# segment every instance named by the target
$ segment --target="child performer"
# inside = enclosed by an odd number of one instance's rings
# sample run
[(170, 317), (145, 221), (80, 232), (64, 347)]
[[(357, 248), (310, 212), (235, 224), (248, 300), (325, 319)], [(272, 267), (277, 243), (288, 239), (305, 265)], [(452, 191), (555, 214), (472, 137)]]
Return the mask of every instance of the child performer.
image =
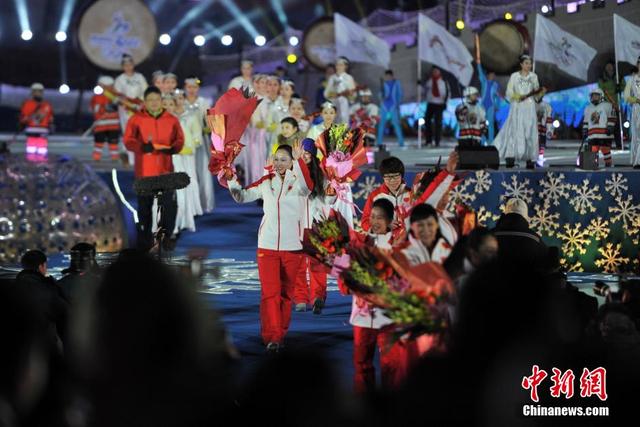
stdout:
[(539, 150), (537, 164), (540, 168), (544, 166), (544, 157), (547, 141), (553, 138), (553, 127), (552, 108), (548, 103), (544, 101), (542, 96), (535, 96), (536, 106), (536, 110), (538, 126)]
[(176, 89), (178, 84), (178, 80), (177, 76), (173, 73), (167, 73), (163, 75), (163, 86), (164, 94), (172, 94), (174, 93)]
[(366, 131), (367, 142), (373, 146), (376, 138), (376, 126), (380, 119), (379, 109), (377, 105), (371, 102), (372, 92), (368, 89), (361, 89), (358, 94), (360, 98), (360, 102), (355, 103), (351, 108), (351, 126), (354, 127), (362, 126)]
[(479, 92), (475, 87), (471, 86), (463, 90), (464, 99), (463, 103), (459, 104), (455, 111), (456, 117), (458, 121), (459, 128), (458, 147), (477, 147), (481, 145), (482, 139), (482, 135), (486, 133), (486, 121), (484, 108), (479, 104), (478, 99)]
[(344, 57), (340, 57), (336, 62), (336, 73), (329, 78), (327, 86), (324, 92), (325, 98), (332, 102), (337, 108), (337, 124), (349, 123), (350, 105), (355, 99), (356, 84), (354, 79), (348, 72), (349, 60)]
[(311, 127), (307, 134), (307, 138), (313, 139), (314, 141), (326, 130), (330, 128), (335, 122), (337, 110), (334, 104), (330, 102), (326, 102), (322, 105), (321, 116), (323, 121), (320, 123)]
[(277, 138), (277, 141), (273, 149), (274, 154), (279, 146), (284, 145), (288, 145), (292, 147), (296, 146), (301, 142), (302, 138), (300, 134), (297, 121), (291, 117), (286, 117), (280, 121), (280, 127), (281, 131)]
[(590, 102), (585, 109), (583, 115), (583, 136), (588, 143), (592, 152), (601, 151), (604, 158), (605, 166), (612, 167), (611, 147), (614, 136), (616, 116), (611, 104), (604, 100), (604, 94), (601, 89), (597, 88), (591, 91), (590, 96)]
[(302, 136), (306, 136), (307, 132), (309, 131), (310, 123), (305, 117), (304, 101), (298, 97), (292, 97), (289, 107), (289, 116), (294, 118), (298, 124), (299, 130)]
[(302, 215), (301, 208), (314, 187), (307, 167), (302, 157), (302, 150), (298, 147), (294, 152), (290, 146), (280, 146), (276, 152), (273, 163), (273, 171), (244, 189), (240, 185), (235, 177), (228, 181), (229, 189), (233, 198), (239, 203), (248, 203), (262, 198), (264, 214), (258, 234), (257, 262), (261, 288), (260, 314), (262, 338), (268, 353), (277, 353), (281, 348), (290, 323), (292, 302), (296, 279), (303, 258), (301, 253)]
[[(94, 117), (93, 133), (94, 135), (94, 143), (93, 160), (100, 161), (105, 143), (109, 145), (111, 160), (119, 160), (119, 154), (118, 146), (121, 133), (119, 116), (117, 103), (112, 102), (108, 97), (102, 93), (92, 97), (90, 103), (90, 107)], [(101, 76), (98, 80), (98, 85), (105, 86), (113, 86), (114, 82), (113, 78), (109, 76)]]
[[(317, 157), (317, 150), (314, 140), (307, 138), (302, 140), (303, 158), (309, 169), (311, 177), (314, 183), (314, 189), (306, 200), (302, 209), (304, 216), (303, 222), (304, 228), (311, 228), (314, 220), (319, 220), (328, 216), (330, 211), (330, 206), (335, 200), (335, 192), (332, 188), (328, 187)], [(311, 300), (314, 314), (320, 314), (325, 303), (327, 294), (327, 272), (324, 266), (314, 258), (305, 256), (298, 275), (294, 299), (296, 311), (306, 311), (307, 305)]]

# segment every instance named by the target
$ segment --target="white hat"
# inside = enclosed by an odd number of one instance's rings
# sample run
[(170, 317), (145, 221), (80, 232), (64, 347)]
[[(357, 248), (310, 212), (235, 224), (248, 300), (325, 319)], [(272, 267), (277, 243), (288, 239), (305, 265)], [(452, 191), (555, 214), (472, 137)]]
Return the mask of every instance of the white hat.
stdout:
[(43, 84), (39, 83), (40, 82), (36, 82), (32, 84), (30, 88), (32, 91), (36, 90), (40, 90), (40, 91), (44, 90), (44, 88)]
[(336, 60), (336, 64), (340, 64), (341, 63), (347, 65), (349, 65), (349, 61), (346, 57), (342, 56)]
[(525, 202), (518, 198), (511, 198), (506, 203), (504, 212), (505, 214), (510, 213), (515, 213), (519, 214), (528, 220), (529, 219), (528, 214), (528, 208)]
[(286, 86), (288, 86), (295, 87), (295, 83), (293, 81), (289, 80), (282, 80), (281, 85)]
[(173, 79), (177, 81), (178, 79), (177, 75), (173, 73), (169, 72), (170, 73), (165, 73), (163, 76), (163, 81), (169, 79)]
[(469, 97), (474, 94), (478, 94), (479, 93), (478, 89), (472, 86), (471, 86), (464, 88), (463, 95), (465, 97)]
[(602, 98), (604, 97), (604, 93), (600, 88), (596, 87), (590, 91), (590, 96), (594, 94), (598, 94)]
[(253, 61), (245, 59), (241, 61), (241, 66), (247, 65), (254, 66)]
[(97, 83), (101, 86), (111, 86), (114, 84), (114, 80), (112, 77), (105, 75), (101, 76), (100, 76)]
[(362, 97), (367, 96), (372, 96), (372, 93), (370, 89), (366, 88), (359, 91), (358, 95)]

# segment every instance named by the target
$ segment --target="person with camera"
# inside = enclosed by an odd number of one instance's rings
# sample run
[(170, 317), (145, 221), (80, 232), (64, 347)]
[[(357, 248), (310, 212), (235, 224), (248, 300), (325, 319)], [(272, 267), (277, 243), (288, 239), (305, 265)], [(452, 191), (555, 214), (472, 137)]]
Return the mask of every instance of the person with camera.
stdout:
[[(184, 136), (178, 118), (166, 111), (162, 108), (161, 91), (153, 86), (146, 89), (144, 93), (144, 109), (136, 114), (128, 121), (124, 137), (124, 143), (127, 149), (135, 155), (135, 161), (134, 174), (137, 179), (141, 178), (157, 176), (173, 172), (172, 155), (180, 152), (184, 144)], [(137, 247), (142, 250), (148, 250), (153, 246), (152, 229), (152, 210), (154, 196), (150, 195), (138, 196), (138, 212), (139, 220), (137, 230)], [(163, 191), (157, 202), (162, 205), (164, 210), (160, 219), (160, 227), (169, 234), (174, 230), (177, 211), (176, 190)], [(162, 243), (165, 250), (171, 250), (175, 245), (175, 238), (165, 238)]]

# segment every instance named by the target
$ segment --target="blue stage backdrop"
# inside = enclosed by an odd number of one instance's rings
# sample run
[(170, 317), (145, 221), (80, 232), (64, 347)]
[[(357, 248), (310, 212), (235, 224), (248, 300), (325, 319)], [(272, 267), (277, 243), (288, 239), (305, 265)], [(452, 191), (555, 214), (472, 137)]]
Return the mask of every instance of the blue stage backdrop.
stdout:
[[(507, 199), (514, 197), (524, 200), (528, 205), (531, 226), (547, 244), (560, 247), (563, 255), (562, 262), (568, 271), (603, 272), (639, 272), (638, 248), (640, 237), (640, 172), (607, 170), (594, 172), (567, 170), (545, 171), (473, 171), (463, 172), (464, 180), (452, 191), (449, 209), (453, 209), (454, 202), (459, 201), (471, 206), (477, 213), (480, 224), (492, 227), (500, 215)], [(382, 183), (377, 172), (367, 171), (353, 185), (354, 201), (362, 208), (370, 192)], [(415, 172), (408, 172), (405, 177), (409, 186), (413, 181)]]

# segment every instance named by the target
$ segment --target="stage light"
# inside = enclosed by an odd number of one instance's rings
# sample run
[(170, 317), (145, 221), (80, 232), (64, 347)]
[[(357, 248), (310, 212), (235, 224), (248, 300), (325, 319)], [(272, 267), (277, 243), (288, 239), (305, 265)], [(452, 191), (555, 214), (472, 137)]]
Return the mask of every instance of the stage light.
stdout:
[(104, 92), (103, 88), (99, 85), (96, 85), (93, 90), (94, 94), (96, 95), (100, 95)]
[(223, 35), (221, 39), (221, 43), (225, 46), (229, 46), (233, 43), (233, 39), (232, 36), (228, 35)]
[(455, 24), (456, 28), (459, 30), (463, 30), (465, 28), (465, 24), (463, 20), (462, 19), (458, 19)]
[(67, 84), (63, 83), (64, 84), (61, 84), (59, 88), (59, 92), (62, 94), (66, 94), (69, 93), (70, 89), (70, 88)]
[(29, 21), (27, 0), (14, 0), (15, 6), (17, 12), (18, 18), (23, 40), (30, 40), (33, 35), (30, 30), (30, 25)]
[(504, 19), (507, 20), (511, 20), (513, 19), (513, 15), (509, 12), (506, 12), (504, 15)]
[(418, 120), (418, 124), (419, 126), (423, 126), (425, 123), (425, 119), (421, 117)]
[(166, 33), (164, 33), (159, 37), (159, 41), (162, 45), (166, 45), (165, 46), (170, 44), (172, 39), (170, 35)]
[(26, 41), (32, 40), (33, 34), (29, 29), (22, 31), (21, 36), (22, 39)]
[(266, 42), (266, 38), (264, 36), (260, 35), (259, 35), (255, 37), (254, 41), (257, 46), (264, 46)]
[(288, 63), (293, 64), (297, 62), (297, 55), (293, 53), (291, 53), (287, 55), (287, 61)]
[(552, 4), (545, 4), (541, 6), (541, 13), (545, 16), (554, 16), (554, 8)]
[(193, 40), (194, 44), (199, 47), (205, 46), (204, 45), (206, 41), (205, 37), (202, 35), (196, 35)]
[(561, 124), (559, 120), (555, 119), (557, 120), (554, 120), (552, 124), (555, 129), (559, 128)]
[[(66, 33), (68, 29), (76, 1), (77, 0), (65, 0), (60, 21), (58, 28), (58, 32), (62, 32), (65, 33), (65, 41), (66, 39)], [(62, 40), (57, 40), (60, 41)]]
[(625, 129), (629, 129), (630, 127), (630, 123), (628, 120), (624, 122), (623, 125), (623, 126)]
[(291, 36), (289, 39), (289, 44), (292, 46), (297, 46), (299, 44), (299, 40), (298, 37), (294, 36)]
[(58, 31), (55, 36), (56, 41), (61, 42), (62, 42), (66, 41), (67, 37), (67, 36), (66, 32), (62, 31)]

